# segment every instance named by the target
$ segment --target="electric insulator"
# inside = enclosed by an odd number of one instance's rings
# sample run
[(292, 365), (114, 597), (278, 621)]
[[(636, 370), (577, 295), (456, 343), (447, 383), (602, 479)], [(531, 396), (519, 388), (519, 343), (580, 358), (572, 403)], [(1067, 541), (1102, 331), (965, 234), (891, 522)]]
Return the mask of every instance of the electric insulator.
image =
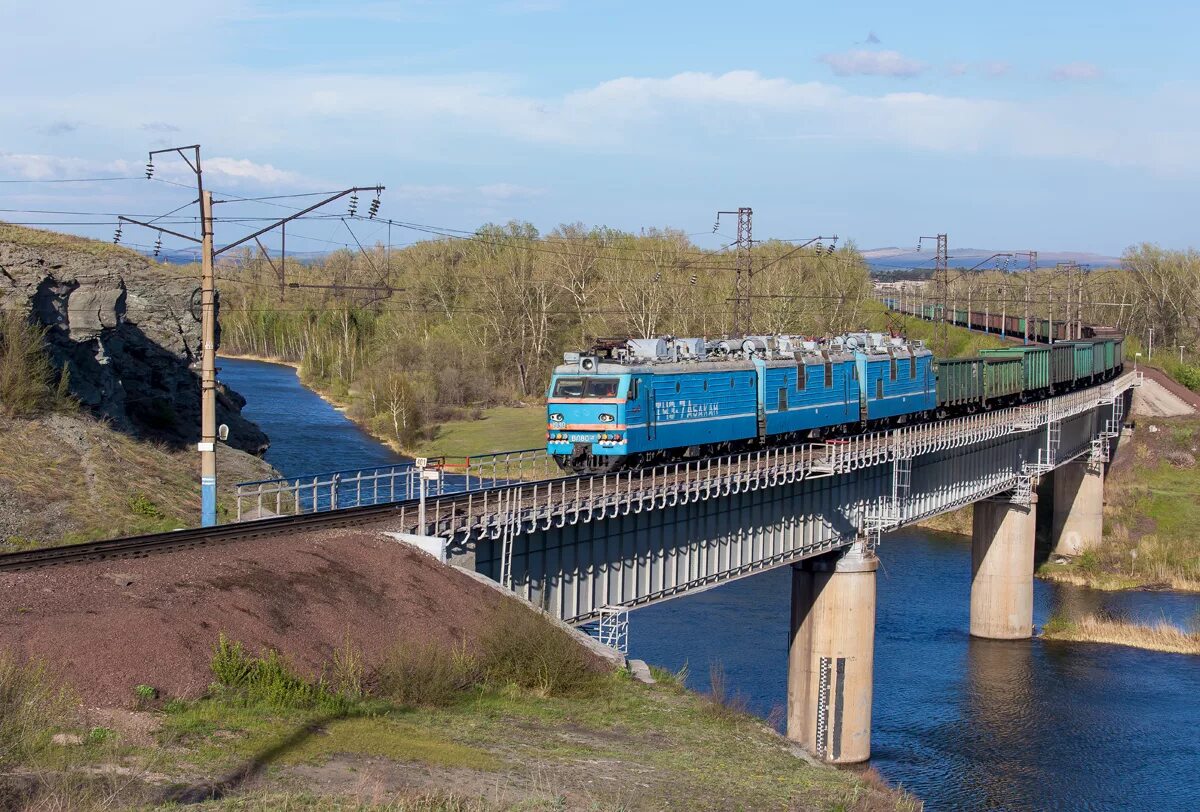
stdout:
[(122, 234), (122, 228), (120, 224), (117, 225), (112, 242), (115, 244), (119, 244)]
[(824, 244), (820, 241), (815, 242), (815, 251), (819, 253), (824, 250)]
[(155, 167), (151, 159), (146, 166), (145, 175), (146, 179), (151, 179), (153, 175)]
[(835, 250), (835, 245), (831, 243), (827, 248), (826, 253), (828, 255), (832, 255), (832, 254)]
[(369, 219), (374, 219), (378, 213), (381, 203), (379, 197), (372, 198), (369, 208)]
[(160, 255), (162, 244), (161, 234), (157, 239), (154, 247), (153, 256), (157, 258)]
[(693, 274), (689, 277), (689, 281), (690, 285), (696, 285), (698, 280), (697, 275)]
[(349, 206), (349, 216), (353, 217), (356, 213), (358, 202), (358, 198), (356, 193), (351, 195)]
[(658, 283), (661, 279), (661, 272), (656, 272), (652, 278), (652, 282)]

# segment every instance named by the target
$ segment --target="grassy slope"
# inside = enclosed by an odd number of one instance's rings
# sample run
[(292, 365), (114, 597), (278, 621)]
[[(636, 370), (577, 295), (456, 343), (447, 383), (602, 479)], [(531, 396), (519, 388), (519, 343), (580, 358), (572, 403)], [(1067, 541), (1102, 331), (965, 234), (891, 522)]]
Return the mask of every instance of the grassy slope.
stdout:
[(64, 233), (24, 227), (0, 222), (0, 242), (6, 242), (32, 248), (48, 247), (57, 248), (68, 248), (73, 251), (101, 257), (145, 259), (134, 250), (115, 244)]
[[(199, 513), (198, 455), (188, 451), (174, 451), (158, 444), (136, 441), (87, 416), (58, 414), (30, 420), (0, 420), (0, 491), (11, 504), (12, 511), (0, 511), (0, 550), (82, 541), (115, 536), (164, 531), (196, 524)], [(271, 475), (269, 465), (249, 455), (219, 445), (218, 466), (224, 487), (219, 491), (218, 512), (223, 519), (233, 510), (228, 484)]]
[(121, 733), (91, 735), (83, 746), (51, 749), (40, 758), (41, 767), (75, 775), (120, 761), (126, 793), (174, 786), (208, 788), (213, 777), (238, 775), (254, 764), (250, 788), (234, 782), (225, 798), (201, 805), (199, 809), (331, 809), (398, 801), (401, 809), (455, 810), (828, 809), (917, 809), (919, 804), (879, 790), (849, 772), (810, 765), (793, 754), (785, 741), (755, 718), (732, 712), (673, 684), (644, 686), (614, 674), (599, 695), (586, 701), (540, 698), (511, 691), (474, 691), (446, 709), (415, 709), (376, 704), (366, 713), (337, 718), (213, 699), (168, 705), (168, 711), (142, 714), (141, 725), (158, 729), (139, 743)]
[[(1104, 544), (1066, 564), (1046, 563), (1038, 573), (1052, 579), (1106, 589), (1118, 589), (1154, 586), (1200, 591), (1200, 462), (1200, 417), (1140, 418), (1134, 435), (1124, 443), (1107, 475)], [(1159, 430), (1151, 433), (1150, 425)]]
[(444, 423), (437, 428), (434, 438), (421, 442), (418, 450), (423, 454), (431, 456), (466, 456), (518, 449), (543, 448), (546, 441), (546, 407), (540, 405), (521, 407), (496, 407), (484, 410), (482, 420), (469, 419)]

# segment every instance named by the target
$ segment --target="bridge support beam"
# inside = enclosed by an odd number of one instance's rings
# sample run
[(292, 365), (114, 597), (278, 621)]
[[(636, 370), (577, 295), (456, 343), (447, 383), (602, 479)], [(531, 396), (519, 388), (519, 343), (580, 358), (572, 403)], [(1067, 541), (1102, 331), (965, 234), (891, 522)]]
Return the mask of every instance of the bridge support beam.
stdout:
[(810, 559), (793, 566), (788, 688), (787, 736), (823, 760), (837, 764), (862, 762), (869, 758), (871, 719), (877, 559), (860, 541), (844, 552)]
[(973, 575), (970, 608), (970, 634), (975, 637), (1006, 640), (1030, 638), (1032, 634), (1033, 604), (1033, 580), (1037, 494), (1031, 494), (1030, 504), (1022, 505), (999, 499), (976, 502), (974, 508), (972, 547), (972, 569)]
[(1104, 473), (1102, 465), (1092, 466), (1082, 461), (1067, 464), (1055, 470), (1053, 476), (1053, 533), (1054, 551), (1055, 555), (1076, 556), (1099, 545), (1102, 541), (1104, 496)]

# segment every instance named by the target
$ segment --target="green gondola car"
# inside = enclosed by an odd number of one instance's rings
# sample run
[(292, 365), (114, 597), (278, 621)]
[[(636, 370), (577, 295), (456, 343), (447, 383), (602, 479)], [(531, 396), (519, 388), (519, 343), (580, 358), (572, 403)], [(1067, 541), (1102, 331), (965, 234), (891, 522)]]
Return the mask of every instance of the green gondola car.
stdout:
[(1014, 356), (983, 357), (983, 378), (984, 382), (983, 405), (988, 406), (1019, 396), (1024, 388), (1024, 375), (1022, 358)]
[(978, 352), (982, 356), (990, 358), (1013, 357), (1020, 359), (1023, 369), (1023, 390), (1031, 392), (1049, 390), (1052, 384), (1051, 367), (1052, 350), (1048, 347), (1035, 345), (1024, 345), (995, 349), (983, 349)]

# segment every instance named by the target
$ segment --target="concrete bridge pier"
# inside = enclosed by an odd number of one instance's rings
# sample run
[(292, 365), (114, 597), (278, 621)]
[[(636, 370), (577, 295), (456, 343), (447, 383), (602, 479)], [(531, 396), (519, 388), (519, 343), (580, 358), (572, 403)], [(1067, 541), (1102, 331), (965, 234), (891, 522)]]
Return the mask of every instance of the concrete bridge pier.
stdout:
[(1033, 581), (1037, 494), (1031, 494), (1029, 505), (1018, 504), (999, 498), (974, 503), (972, 546), (972, 585), (970, 607), (970, 635), (982, 638), (1008, 640), (1032, 637), (1033, 601)]
[(788, 688), (787, 736), (823, 760), (837, 764), (857, 763), (869, 759), (871, 719), (877, 559), (860, 540), (843, 552), (825, 555), (793, 565)]
[(1076, 461), (1063, 466), (1053, 472), (1053, 515), (1052, 536), (1055, 555), (1076, 556), (1099, 545), (1102, 541), (1104, 496), (1104, 471), (1102, 465), (1092, 466), (1083, 461)]

